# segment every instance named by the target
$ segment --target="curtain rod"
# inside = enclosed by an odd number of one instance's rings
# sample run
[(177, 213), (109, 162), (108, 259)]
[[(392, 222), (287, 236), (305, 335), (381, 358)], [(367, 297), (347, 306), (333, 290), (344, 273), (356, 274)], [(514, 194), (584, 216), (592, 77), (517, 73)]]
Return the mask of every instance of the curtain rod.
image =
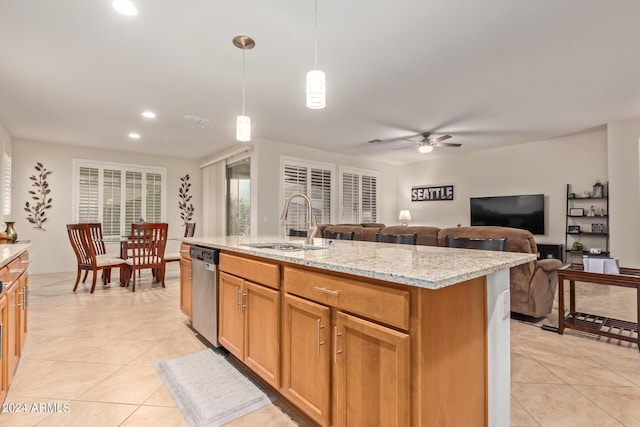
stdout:
[(253, 145), (246, 145), (239, 148), (225, 153), (215, 158), (204, 163), (199, 166), (200, 168), (204, 168), (211, 165), (227, 159), (241, 153), (248, 152), (253, 150)]

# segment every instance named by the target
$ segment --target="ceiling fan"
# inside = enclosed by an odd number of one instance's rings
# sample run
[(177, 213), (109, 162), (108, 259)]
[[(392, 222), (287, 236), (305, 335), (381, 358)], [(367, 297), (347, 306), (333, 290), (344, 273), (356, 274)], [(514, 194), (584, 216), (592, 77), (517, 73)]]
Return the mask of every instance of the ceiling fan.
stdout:
[[(417, 134), (404, 137), (385, 139), (374, 139), (367, 142), (373, 144), (379, 144), (390, 143), (400, 141), (408, 141), (417, 144), (418, 150), (420, 153), (425, 154), (430, 153), (434, 147), (460, 147), (461, 143), (456, 143), (442, 142), (453, 137), (450, 135), (442, 135), (434, 138), (430, 138), (431, 132), (424, 132)], [(413, 147), (411, 146), (396, 148), (393, 150), (399, 150)], [(417, 140), (414, 138), (420, 138)]]

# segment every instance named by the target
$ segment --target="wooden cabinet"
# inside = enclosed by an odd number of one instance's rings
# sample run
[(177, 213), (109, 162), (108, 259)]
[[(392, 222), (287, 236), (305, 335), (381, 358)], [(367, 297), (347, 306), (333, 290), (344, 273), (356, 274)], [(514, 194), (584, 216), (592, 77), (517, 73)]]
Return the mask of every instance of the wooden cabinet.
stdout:
[(182, 243), (180, 249), (180, 310), (186, 315), (190, 322), (192, 319), (192, 266), (190, 254), (190, 246)]
[(8, 315), (7, 298), (5, 294), (0, 297), (0, 348), (1, 346), (0, 355), (0, 403), (4, 402), (8, 388), (7, 367), (8, 358), (7, 347), (7, 340), (8, 336), (7, 331)]
[[(280, 312), (279, 265), (220, 253), (219, 296), (219, 343), (273, 387), (280, 388)], [(260, 279), (262, 283), (256, 283), (254, 279)]]
[(283, 317), (283, 393), (287, 398), (321, 426), (328, 426), (330, 421), (331, 330), (331, 317), (330, 308), (286, 293), (284, 297)]
[(16, 274), (18, 275), (17, 280), (18, 283), (16, 305), (18, 322), (17, 333), (17, 355), (22, 356), (22, 351), (26, 341), (28, 326), (28, 313), (29, 297), (28, 274), (28, 253), (24, 252), (19, 258), (19, 264), (20, 268)]
[(365, 317), (407, 330), (409, 326), (409, 292), (402, 290), (295, 268), (285, 268), (284, 277), (285, 294), (284, 298), (283, 393), (297, 406), (322, 426), (406, 426), (411, 425), (411, 342), (408, 334), (366, 319)]
[(411, 361), (409, 335), (342, 312), (338, 312), (334, 330), (334, 346), (335, 416), (334, 426), (411, 426), (410, 399), (411, 384), (410, 377)]
[(192, 319), (192, 265), (191, 260), (180, 258), (180, 310), (186, 315), (191, 322)]

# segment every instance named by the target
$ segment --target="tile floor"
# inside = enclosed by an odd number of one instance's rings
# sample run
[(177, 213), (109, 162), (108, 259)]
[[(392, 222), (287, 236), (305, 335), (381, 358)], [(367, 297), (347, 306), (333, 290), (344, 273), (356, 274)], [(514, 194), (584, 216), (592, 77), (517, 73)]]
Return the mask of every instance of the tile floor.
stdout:
[[(29, 332), (24, 352), (5, 403), (25, 403), (28, 409), (26, 413), (1, 413), (0, 426), (184, 426), (188, 425), (153, 367), (156, 362), (200, 350), (205, 346), (196, 338), (179, 309), (179, 273), (177, 263), (172, 263), (167, 272), (166, 289), (162, 289), (143, 274), (138, 290), (133, 294), (115, 284), (108, 287), (98, 286), (92, 296), (88, 286), (81, 286), (76, 293), (71, 292), (75, 273), (30, 275)], [(512, 337), (511, 355), (512, 371), (511, 426), (640, 426), (640, 355), (636, 345), (568, 331), (564, 336), (541, 330), (538, 326), (544, 324), (556, 325), (556, 311), (535, 325), (511, 319)], [(579, 309), (635, 321), (635, 290), (585, 284), (578, 289)], [(228, 426), (304, 426), (304, 421), (283, 404), (277, 402), (232, 422)], [(48, 410), (31, 410), (34, 403), (50, 405)]]

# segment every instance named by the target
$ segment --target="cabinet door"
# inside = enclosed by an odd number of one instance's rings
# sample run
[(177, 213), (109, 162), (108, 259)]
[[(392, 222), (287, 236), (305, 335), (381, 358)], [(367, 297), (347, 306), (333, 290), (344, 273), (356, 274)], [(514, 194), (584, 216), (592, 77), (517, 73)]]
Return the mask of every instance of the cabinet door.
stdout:
[(330, 422), (330, 372), (331, 350), (331, 325), (330, 308), (323, 305), (318, 304), (288, 294), (284, 295), (283, 325), (283, 394), (321, 426), (328, 426)]
[(18, 335), (18, 308), (17, 294), (18, 282), (13, 282), (11, 286), (7, 290), (7, 327), (5, 333), (7, 333), (7, 380), (10, 381), (17, 365), (18, 359), (17, 339)]
[(245, 280), (245, 286), (243, 296), (243, 306), (245, 318), (245, 355), (244, 360), (245, 364), (272, 386), (276, 388), (280, 387), (280, 340), (279, 331), (280, 315), (279, 292), (275, 290)]
[(0, 298), (0, 348), (1, 346), (0, 355), (0, 403), (4, 402), (8, 387), (7, 370), (8, 359), (7, 346), (7, 316), (8, 312), (7, 307), (7, 299), (5, 295)]
[(220, 299), (219, 304), (219, 343), (240, 360), (244, 360), (244, 318), (242, 308), (242, 303), (244, 283), (243, 279), (221, 272), (219, 278), (219, 295)]
[(180, 262), (180, 310), (188, 317), (191, 322), (192, 319), (192, 266), (191, 261), (181, 257)]
[(402, 427), (410, 425), (410, 340), (408, 335), (391, 329), (338, 311), (334, 331), (334, 345), (336, 385), (336, 426), (381, 426), (388, 427), (395, 426)]

